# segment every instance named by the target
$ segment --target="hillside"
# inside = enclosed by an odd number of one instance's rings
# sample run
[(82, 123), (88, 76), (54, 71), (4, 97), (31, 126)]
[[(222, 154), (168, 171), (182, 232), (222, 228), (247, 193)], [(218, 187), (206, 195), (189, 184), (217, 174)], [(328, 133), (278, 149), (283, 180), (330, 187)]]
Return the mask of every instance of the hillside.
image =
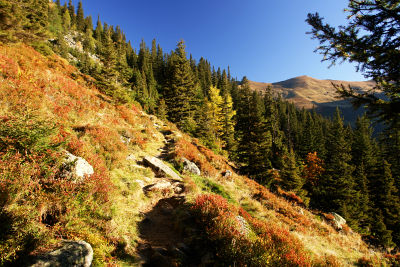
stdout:
[[(151, 264), (155, 266), (198, 265), (307, 266), (346, 266), (358, 263), (378, 265), (386, 264), (381, 254), (373, 251), (362, 241), (360, 236), (346, 226), (333, 227), (333, 215), (307, 210), (295, 195), (279, 190), (281, 196), (275, 195), (256, 182), (236, 173), (231, 163), (224, 157), (216, 154), (198, 141), (179, 131), (174, 125), (147, 114), (135, 103), (119, 104), (96, 88), (91, 77), (82, 74), (63, 59), (55, 55), (43, 56), (30, 47), (22, 44), (0, 46), (0, 116), (1, 120), (0, 167), (1, 213), (0, 246), (1, 264), (23, 265), (36, 260), (36, 256), (59, 247), (63, 240), (82, 240), (88, 242), (94, 249), (94, 265), (122, 265)], [(80, 180), (71, 180), (63, 174), (63, 154), (65, 150), (88, 161), (95, 171)], [(173, 177), (145, 163), (153, 156), (174, 171)], [(200, 173), (190, 168), (194, 164), (199, 168)]]
[(343, 85), (346, 87), (350, 86), (359, 90), (366, 91), (373, 88), (375, 84), (373, 81), (366, 81), (354, 82), (335, 80), (321, 80), (306, 76), (300, 76), (279, 82), (271, 83), (258, 82), (250, 81), (250, 87), (254, 90), (261, 92), (270, 85), (273, 92), (280, 95), (285, 99), (294, 103), (297, 107), (301, 108), (310, 109), (314, 108), (323, 115), (330, 116), (334, 113), (336, 106), (340, 107), (346, 120), (354, 122), (357, 115), (359, 115), (363, 112), (361, 111), (355, 113), (350, 102), (348, 100), (338, 99), (337, 94), (332, 84)]

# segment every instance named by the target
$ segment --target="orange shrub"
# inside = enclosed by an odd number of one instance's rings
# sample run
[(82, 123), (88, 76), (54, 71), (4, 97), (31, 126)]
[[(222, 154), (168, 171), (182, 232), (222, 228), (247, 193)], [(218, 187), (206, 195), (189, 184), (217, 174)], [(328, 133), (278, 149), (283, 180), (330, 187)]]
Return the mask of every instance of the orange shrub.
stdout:
[(218, 173), (216, 169), (210, 164), (205, 156), (200, 152), (196, 146), (186, 140), (182, 138), (180, 138), (175, 144), (175, 152), (174, 150), (175, 155), (179, 158), (185, 157), (187, 159), (195, 163), (200, 168), (202, 172), (210, 176), (214, 176)]
[(97, 152), (101, 154), (109, 166), (116, 162), (120, 160), (127, 150), (127, 146), (121, 141), (121, 137), (116, 130), (109, 129), (111, 128), (96, 126), (98, 127), (91, 127), (87, 130), (87, 134), (91, 137), (91, 142), (94, 146), (96, 148)]
[[(193, 210), (198, 214), (201, 223), (205, 228), (208, 238), (215, 243), (218, 248), (219, 262), (229, 265), (234, 263), (241, 266), (311, 266), (313, 262), (298, 240), (291, 235), (288, 231), (275, 225), (268, 224), (253, 217), (242, 209), (228, 203), (227, 200), (218, 195), (199, 195), (193, 206)], [(250, 233), (256, 234), (255, 239)]]

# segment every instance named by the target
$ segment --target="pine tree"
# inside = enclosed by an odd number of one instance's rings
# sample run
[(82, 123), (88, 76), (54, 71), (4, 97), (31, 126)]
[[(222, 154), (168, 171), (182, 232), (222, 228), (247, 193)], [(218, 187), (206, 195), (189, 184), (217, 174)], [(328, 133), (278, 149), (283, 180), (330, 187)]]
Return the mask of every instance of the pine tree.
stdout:
[(366, 115), (361, 117), (357, 118), (356, 125), (354, 132), (354, 140), (352, 146), (352, 162), (354, 166), (357, 166), (354, 173), (358, 193), (360, 197), (358, 201), (357, 215), (361, 228), (368, 229), (370, 222), (370, 207), (372, 206), (370, 202), (369, 181), (375, 180), (376, 168), (376, 145), (372, 139), (372, 130), (370, 127), (370, 123)]
[(41, 38), (46, 37), (47, 33), (48, 19), (48, 0), (30, 0), (26, 1), (26, 5), (23, 6), (24, 11), (22, 11), (26, 14), (26, 18), (24, 21), (23, 29), (31, 34), (35, 37)]
[(164, 99), (162, 97), (159, 101), (157, 111), (157, 117), (162, 120), (166, 121), (167, 117), (167, 109), (168, 109)]
[(69, 0), (68, 5), (68, 10), (70, 15), (71, 27), (71, 28), (75, 29), (76, 27), (76, 21), (75, 8), (72, 2), (72, 0)]
[(272, 88), (268, 87), (264, 95), (265, 114), (264, 115), (267, 121), (268, 121), (267, 128), (270, 133), (272, 138), (271, 155), (270, 159), (273, 167), (279, 169), (283, 168), (283, 160), (285, 154), (286, 156), (288, 151), (284, 141), (284, 134), (281, 128), (279, 117), (279, 112), (278, 108), (279, 104), (279, 99), (275, 100), (272, 95), (271, 89)]
[(67, 9), (66, 8), (62, 15), (62, 21), (64, 32), (68, 32), (70, 30), (71, 26), (71, 17), (69, 13), (69, 10)]
[(222, 96), (221, 111), (221, 115), (222, 113), (220, 124), (221, 124), (220, 137), (222, 139), (224, 148), (229, 152), (231, 153), (235, 150), (234, 133), (234, 124), (235, 126), (234, 118), (235, 114), (236, 116), (236, 112), (233, 108), (233, 103), (232, 98), (228, 91), (226, 91)]
[(304, 197), (304, 190), (302, 190), (302, 188), (304, 184), (304, 179), (300, 176), (300, 171), (297, 165), (294, 151), (291, 149), (288, 154), (284, 159), (284, 163), (283, 167), (280, 172), (280, 177), (282, 180), (282, 184), (284, 189), (289, 191), (293, 191), (294, 192), (300, 196)]
[(313, 205), (324, 210), (337, 212), (343, 216), (348, 221), (350, 225), (356, 224), (354, 217), (358, 197), (357, 193), (354, 189), (355, 185), (354, 179), (352, 175), (354, 168), (350, 165), (351, 161), (351, 151), (342, 118), (341, 118), (339, 109), (337, 109), (334, 117), (334, 121), (330, 130), (330, 134), (328, 140), (328, 156), (326, 162), (326, 171), (321, 179), (317, 189), (316, 195), (312, 200)]
[(83, 9), (82, 5), (82, 1), (79, 1), (76, 16), (76, 26), (77, 30), (83, 32), (85, 27), (85, 21)]
[(394, 241), (398, 246), (400, 243), (400, 201), (398, 195), (398, 190), (394, 184), (394, 179), (391, 172), (390, 165), (386, 160), (383, 160), (380, 173), (381, 173), (377, 187), (379, 194), (377, 198), (377, 202), (378, 208), (382, 210), (383, 220), (387, 228), (393, 231), (392, 236)]
[(272, 167), (270, 162), (272, 141), (272, 137), (267, 128), (268, 123), (263, 115), (265, 111), (264, 104), (261, 97), (255, 92), (251, 92), (247, 78), (245, 76), (242, 80), (241, 87), (239, 90), (240, 99), (238, 104), (237, 117), (237, 121), (235, 129), (236, 134), (235, 138), (238, 145), (235, 157), (241, 165), (241, 170), (252, 178), (257, 180), (262, 183), (267, 185), (271, 182), (268, 178), (268, 170)]
[(49, 30), (53, 35), (57, 35), (58, 33), (62, 31), (62, 19), (60, 15), (59, 9), (56, 4), (55, 6), (49, 5), (48, 16), (48, 26)]
[(101, 42), (101, 40), (103, 33), (103, 28), (102, 24), (100, 20), (100, 19), (99, 15), (97, 20), (96, 27), (94, 34), (94, 38), (99, 42)]
[[(356, 106), (366, 104), (368, 112), (371, 116), (378, 117), (388, 123), (396, 123), (400, 122), (400, 70), (398, 67), (398, 63), (400, 40), (398, 37), (400, 32), (400, 21), (398, 17), (399, 9), (399, 1), (385, 0), (376, 1), (365, 0), (361, 1), (349, 1), (347, 10), (348, 25), (342, 25), (336, 28), (324, 23), (322, 18), (317, 14), (309, 14), (306, 21), (313, 27), (310, 33), (314, 38), (319, 40), (320, 44), (317, 50), (324, 56), (323, 61), (330, 61), (334, 64), (337, 61), (346, 60), (358, 63), (358, 69), (367, 77), (371, 78), (377, 83), (373, 90), (364, 93), (360, 93), (356, 90), (342, 86), (337, 86), (337, 90), (343, 96), (351, 98)], [(380, 94), (383, 90), (384, 94)]]
[(381, 210), (380, 209), (373, 211), (373, 221), (371, 231), (376, 238), (378, 239), (377, 242), (378, 243), (384, 247), (389, 247), (393, 245), (391, 231), (387, 229), (385, 223), (384, 225), (383, 218), (384, 218)]
[(172, 122), (177, 123), (178, 127), (184, 128), (184, 127), (189, 127), (187, 124), (192, 122), (193, 118), (194, 100), (194, 92), (195, 86), (190, 65), (186, 57), (184, 41), (183, 40), (178, 43), (176, 50), (170, 56), (168, 64), (169, 72), (167, 84), (164, 95), (165, 100), (169, 108), (168, 113), (168, 117)]

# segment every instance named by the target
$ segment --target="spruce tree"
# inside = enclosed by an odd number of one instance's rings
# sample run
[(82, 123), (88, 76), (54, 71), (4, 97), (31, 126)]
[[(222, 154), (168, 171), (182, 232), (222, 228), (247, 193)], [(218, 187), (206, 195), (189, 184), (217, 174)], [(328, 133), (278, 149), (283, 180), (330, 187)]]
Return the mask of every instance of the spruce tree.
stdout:
[(94, 38), (99, 42), (101, 42), (101, 40), (103, 33), (103, 28), (102, 24), (100, 20), (100, 19), (99, 15), (97, 20), (96, 27), (96, 28), (94, 32)]
[(393, 231), (392, 236), (394, 242), (398, 245), (400, 245), (400, 201), (398, 195), (398, 190), (394, 184), (394, 179), (391, 172), (390, 165), (386, 160), (383, 160), (380, 173), (379, 181), (377, 185), (377, 191), (380, 193), (377, 197), (377, 204), (378, 208), (382, 211), (383, 216), (383, 220), (387, 228)]
[(377, 159), (376, 150), (377, 150), (376, 145), (372, 138), (372, 131), (369, 120), (364, 114), (364, 116), (357, 118), (356, 125), (354, 132), (354, 140), (352, 146), (352, 163), (356, 168), (353, 176), (354, 176), (360, 198), (358, 201), (358, 207), (357, 211), (358, 215), (358, 220), (362, 229), (368, 229), (371, 221), (370, 210), (372, 204), (370, 201), (369, 181), (372, 181), (376, 179), (376, 157)]
[(82, 1), (79, 1), (76, 16), (76, 27), (78, 31), (83, 32), (85, 27), (85, 21), (83, 9), (82, 5)]
[(76, 29), (76, 21), (75, 8), (72, 2), (72, 0), (69, 0), (68, 5), (68, 10), (70, 15), (71, 27), (71, 28)]
[(312, 204), (317, 207), (327, 211), (334, 211), (339, 213), (348, 221), (350, 225), (356, 224), (355, 215), (355, 211), (358, 198), (357, 192), (354, 190), (355, 184), (352, 174), (354, 170), (353, 166), (351, 164), (351, 149), (343, 122), (338, 108), (337, 108), (328, 139), (328, 156), (326, 160), (326, 171), (322, 177), (318, 186), (316, 194), (312, 200)]
[[(356, 90), (342, 86), (337, 86), (337, 90), (343, 96), (351, 98), (356, 106), (367, 104), (367, 110), (370, 115), (377, 117), (388, 123), (395, 123), (400, 122), (400, 70), (398, 63), (400, 41), (399, 37), (400, 31), (400, 21), (398, 17), (399, 11), (399, 1), (387, 0), (372, 1), (370, 0), (364, 0), (360, 1), (349, 1), (348, 8), (346, 9), (348, 22), (347, 25), (342, 25), (336, 28), (324, 23), (323, 18), (317, 13), (313, 14), (309, 14), (306, 21), (311, 25), (312, 29), (310, 33), (314, 38), (319, 40), (320, 44), (317, 49), (323, 56), (323, 61), (331, 61), (333, 64), (338, 61), (347, 61), (358, 63), (358, 69), (363, 73), (366, 78), (372, 78), (376, 83), (375, 89), (360, 93)], [(380, 94), (383, 90), (384, 94)]]
[(68, 32), (70, 30), (71, 26), (71, 17), (69, 13), (69, 10), (67, 9), (66, 8), (62, 15), (62, 21), (64, 32)]
[(284, 189), (286, 190), (295, 192), (298, 196), (304, 197), (305, 195), (304, 190), (302, 190), (302, 188), (304, 184), (304, 179), (301, 177), (299, 168), (298, 168), (294, 151), (290, 149), (288, 154), (284, 158), (284, 163), (283, 167), (280, 172), (280, 177), (282, 180), (282, 184)]
[(193, 120), (195, 83), (194, 82), (190, 65), (186, 57), (185, 45), (182, 39), (178, 44), (176, 50), (170, 56), (168, 64), (168, 79), (164, 94), (165, 100), (169, 108), (168, 111), (168, 118), (182, 128), (189, 127), (189, 125)]

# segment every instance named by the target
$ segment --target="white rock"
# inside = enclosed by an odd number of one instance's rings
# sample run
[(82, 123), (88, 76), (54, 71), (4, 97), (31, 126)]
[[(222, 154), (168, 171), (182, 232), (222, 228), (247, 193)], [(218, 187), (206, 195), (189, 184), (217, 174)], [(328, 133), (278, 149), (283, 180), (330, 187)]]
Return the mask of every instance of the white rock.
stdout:
[(331, 212), (331, 213), (334, 217), (333, 221), (335, 226), (338, 230), (341, 230), (346, 223), (346, 220), (338, 214), (334, 212)]
[(183, 159), (184, 169), (184, 170), (192, 173), (197, 175), (201, 175), (201, 171), (200, 170), (195, 163), (192, 162), (185, 158), (181, 158)]
[(92, 166), (83, 158), (82, 157), (78, 157), (66, 151), (66, 158), (64, 162), (66, 164), (72, 164), (71, 172), (72, 176), (74, 176), (79, 179), (75, 180), (75, 182), (81, 182), (85, 176), (86, 176), (90, 177), (93, 173), (94, 175), (94, 170)]

